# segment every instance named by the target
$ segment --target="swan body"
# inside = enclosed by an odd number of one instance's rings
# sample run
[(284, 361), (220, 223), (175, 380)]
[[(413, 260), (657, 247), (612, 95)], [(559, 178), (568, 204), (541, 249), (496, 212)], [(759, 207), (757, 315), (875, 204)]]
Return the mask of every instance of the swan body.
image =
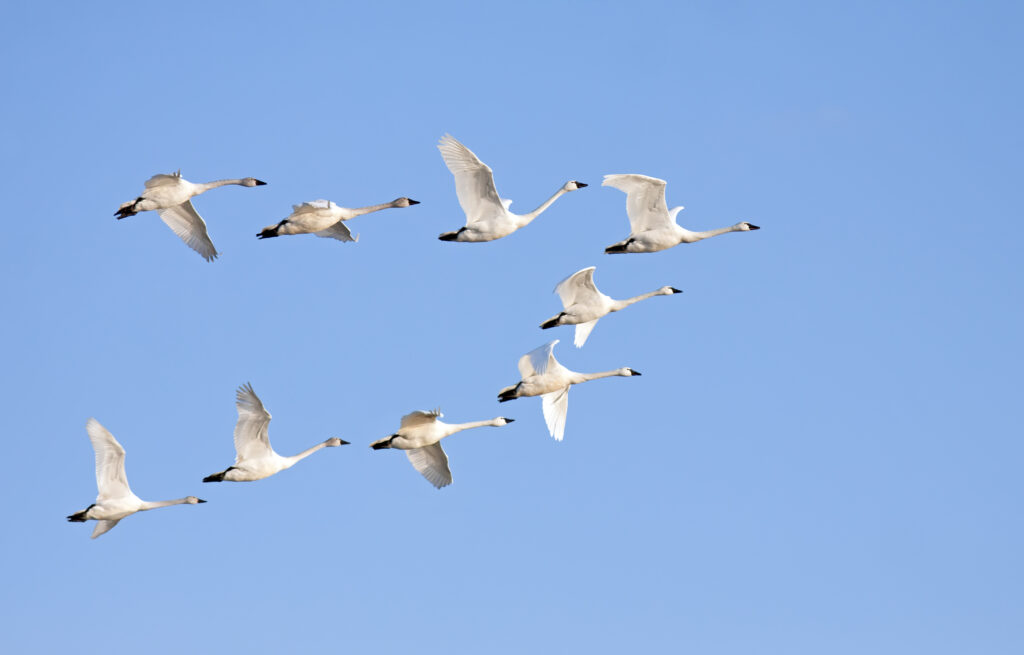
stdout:
[(683, 292), (673, 287), (665, 286), (651, 292), (623, 300), (615, 300), (599, 291), (593, 280), (593, 273), (596, 267), (591, 266), (578, 271), (559, 283), (554, 290), (560, 297), (564, 310), (557, 315), (543, 322), (539, 327), (546, 329), (561, 325), (576, 325), (574, 344), (578, 349), (582, 347), (599, 319), (609, 313), (618, 311), (644, 299), (660, 295), (670, 295)]
[(205, 477), (202, 482), (241, 481), (253, 481), (263, 479), (293, 466), (298, 462), (324, 447), (335, 447), (350, 443), (338, 438), (329, 439), (293, 456), (282, 456), (275, 452), (269, 443), (268, 426), (272, 417), (253, 390), (251, 385), (247, 383), (236, 390), (236, 405), (238, 412), (238, 419), (234, 432), (234, 443), (236, 451), (236, 459), (234, 464), (223, 471)]
[(466, 225), (458, 230), (441, 234), (438, 239), (445, 241), (476, 242), (490, 241), (506, 236), (530, 223), (562, 195), (589, 185), (573, 180), (567, 182), (553, 195), (534, 211), (520, 215), (508, 211), (512, 201), (500, 198), (495, 186), (492, 169), (485, 164), (471, 151), (450, 135), (446, 134), (440, 140), (438, 147), (447, 166), (454, 176), (459, 203), (466, 215)]
[(121, 204), (115, 215), (119, 220), (136, 214), (142, 211), (155, 210), (166, 225), (171, 228), (184, 243), (197, 252), (207, 261), (212, 261), (219, 255), (208, 235), (206, 223), (191, 204), (191, 198), (211, 189), (227, 185), (237, 185), (249, 187), (265, 185), (266, 183), (254, 178), (228, 179), (205, 183), (193, 183), (182, 178), (180, 170), (172, 174), (158, 174), (146, 181), (143, 193), (134, 200)]
[(439, 489), (452, 483), (452, 477), (448, 464), (448, 459), (440, 443), (442, 439), (460, 431), (485, 426), (501, 427), (515, 420), (501, 417), (488, 420), (457, 424), (449, 424), (438, 420), (442, 415), (439, 409), (431, 411), (415, 411), (402, 417), (399, 431), (370, 445), (375, 450), (393, 448), (404, 450), (413, 466), (432, 484)]
[(559, 441), (563, 439), (567, 412), (568, 394), (570, 386), (591, 380), (615, 376), (641, 376), (639, 372), (627, 367), (596, 373), (578, 373), (565, 368), (554, 358), (553, 349), (560, 341), (555, 340), (528, 353), (519, 359), (518, 366), (522, 378), (519, 383), (502, 389), (498, 396), (500, 403), (523, 397), (542, 396), (542, 408), (546, 424), (552, 437)]
[(656, 178), (634, 174), (605, 175), (602, 185), (618, 189), (627, 193), (627, 211), (632, 231), (627, 239), (606, 248), (605, 253), (636, 253), (661, 251), (683, 243), (691, 243), (711, 237), (731, 232), (758, 230), (758, 226), (743, 222), (727, 227), (706, 231), (696, 232), (680, 227), (676, 222), (677, 215), (684, 207), (680, 206), (668, 209), (665, 197), (666, 182)]
[(91, 536), (94, 539), (112, 529), (120, 520), (137, 512), (179, 504), (195, 504), (207, 502), (194, 496), (165, 501), (143, 501), (130, 490), (125, 473), (125, 450), (107, 430), (94, 417), (87, 420), (86, 429), (95, 453), (98, 494), (95, 503), (88, 507), (67, 517), (69, 522), (83, 522), (96, 519), (97, 523)]
[(320, 200), (294, 205), (292, 213), (277, 224), (264, 228), (257, 236), (261, 239), (294, 234), (306, 234), (311, 233), (321, 237), (353, 242), (358, 240), (358, 234), (354, 237), (344, 222), (354, 217), (389, 208), (403, 208), (418, 204), (420, 202), (403, 197), (388, 203), (353, 209), (342, 207), (328, 200)]

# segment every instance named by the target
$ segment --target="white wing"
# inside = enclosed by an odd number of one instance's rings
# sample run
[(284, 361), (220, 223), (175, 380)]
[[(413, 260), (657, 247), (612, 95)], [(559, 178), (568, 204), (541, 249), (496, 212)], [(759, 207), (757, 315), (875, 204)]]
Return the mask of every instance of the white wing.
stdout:
[(181, 178), (180, 170), (172, 174), (157, 174), (148, 179), (145, 183), (145, 188), (147, 189), (175, 184), (178, 184)]
[(665, 198), (666, 181), (655, 178), (634, 174), (617, 174), (613, 175), (605, 175), (602, 185), (615, 188), (627, 193), (627, 212), (633, 234), (648, 230), (666, 228), (672, 224)]
[(198, 253), (207, 261), (212, 261), (219, 255), (208, 235), (206, 224), (196, 211), (190, 200), (186, 200), (184, 203), (170, 208), (156, 209), (159, 216), (175, 233), (187, 245)]
[(400, 425), (400, 429), (435, 422), (437, 418), (443, 416), (439, 408), (429, 411), (420, 410), (414, 411), (402, 417)]
[(575, 328), (574, 345), (578, 348), (582, 348), (587, 339), (597, 323), (598, 319), (593, 320), (588, 322), (577, 324)]
[(565, 309), (576, 303), (588, 304), (601, 295), (593, 282), (593, 273), (596, 267), (592, 266), (576, 272), (562, 281), (555, 287), (554, 292), (558, 294)]
[(553, 355), (553, 350), (555, 346), (559, 341), (557, 339), (532, 351), (519, 358), (518, 366), (521, 377), (524, 379), (534, 375), (543, 375), (547, 370), (550, 364), (556, 361)]
[(120, 519), (115, 520), (99, 520), (97, 521), (93, 532), (90, 538), (94, 539), (110, 530), (117, 525)]
[(303, 203), (299, 205), (292, 205), (293, 210), (292, 215), (294, 216), (317, 211), (323, 209), (329, 209), (330, 201), (322, 199)]
[(234, 443), (236, 451), (236, 463), (249, 459), (261, 458), (274, 453), (269, 441), (268, 429), (269, 423), (272, 417), (254, 392), (251, 384), (247, 383), (236, 390), (236, 405), (238, 413), (238, 419), (234, 432)]
[(124, 464), (125, 456), (125, 451), (109, 431), (104, 428), (96, 419), (90, 418), (86, 425), (87, 432), (95, 452), (96, 476), (98, 492), (97, 500), (106, 500), (126, 497), (133, 495), (126, 479)]
[(546, 424), (552, 437), (559, 441), (563, 440), (567, 411), (569, 386), (561, 390), (542, 395), (542, 408)]
[(316, 236), (324, 238), (331, 238), (346, 242), (358, 242), (358, 234), (354, 237), (343, 221), (338, 221), (337, 223), (323, 230), (313, 232)]
[(431, 445), (405, 451), (411, 464), (430, 482), (439, 489), (452, 483), (452, 476), (448, 464), (448, 459), (439, 442)]
[(438, 147), (447, 166), (454, 176), (459, 203), (467, 217), (467, 224), (487, 219), (497, 214), (503, 214), (505, 205), (498, 195), (493, 178), (493, 171), (471, 151), (450, 135), (446, 134), (440, 140)]

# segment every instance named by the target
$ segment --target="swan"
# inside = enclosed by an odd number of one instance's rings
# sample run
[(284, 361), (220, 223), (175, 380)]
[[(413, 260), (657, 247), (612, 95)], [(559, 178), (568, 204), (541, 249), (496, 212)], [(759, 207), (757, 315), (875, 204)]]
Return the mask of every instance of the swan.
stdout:
[(213, 261), (219, 254), (210, 240), (205, 223), (189, 200), (193, 197), (214, 188), (227, 185), (238, 185), (248, 187), (261, 186), (267, 183), (254, 178), (228, 179), (198, 184), (190, 182), (181, 177), (181, 171), (170, 174), (161, 174), (155, 175), (145, 182), (145, 190), (137, 199), (121, 204), (115, 215), (119, 220), (136, 214), (142, 211), (155, 210), (166, 225), (171, 228), (184, 243), (197, 252), (207, 261)]
[(644, 299), (660, 295), (671, 295), (683, 292), (673, 287), (665, 286), (651, 292), (623, 300), (615, 300), (600, 292), (596, 287), (593, 280), (593, 273), (596, 267), (591, 266), (578, 271), (559, 283), (554, 290), (560, 297), (565, 311), (543, 322), (539, 327), (546, 329), (562, 325), (576, 325), (574, 343), (577, 348), (582, 347), (599, 319), (609, 313), (618, 311)]
[(512, 423), (515, 419), (500, 417), (489, 420), (455, 424), (449, 424), (438, 420), (442, 415), (439, 408), (432, 411), (418, 410), (403, 416), (397, 432), (370, 445), (375, 450), (393, 448), (404, 450), (410, 462), (429, 482), (439, 489), (452, 483), (452, 477), (448, 464), (448, 458), (440, 443), (441, 439), (464, 430), (486, 426), (500, 427)]
[(256, 236), (261, 239), (284, 235), (313, 233), (320, 237), (337, 239), (341, 241), (358, 241), (358, 234), (354, 238), (344, 222), (354, 217), (389, 208), (403, 208), (421, 203), (406, 197), (402, 197), (388, 203), (353, 209), (342, 207), (328, 200), (320, 200), (294, 205), (292, 213), (277, 224), (265, 228)]
[(563, 440), (567, 409), (569, 386), (591, 380), (615, 376), (640, 376), (640, 373), (630, 368), (621, 368), (609, 371), (588, 374), (574, 372), (564, 367), (554, 358), (553, 350), (560, 340), (555, 340), (528, 353), (519, 359), (518, 366), (522, 379), (518, 384), (501, 389), (498, 396), (500, 403), (522, 397), (542, 396), (542, 408), (546, 424), (552, 437), (559, 441)]
[(291, 467), (304, 458), (325, 447), (335, 447), (350, 443), (339, 438), (331, 438), (293, 456), (281, 456), (273, 450), (269, 441), (268, 428), (271, 416), (253, 390), (251, 384), (247, 383), (236, 390), (236, 405), (238, 413), (238, 419), (234, 432), (234, 443), (236, 451), (236, 459), (234, 464), (223, 471), (206, 476), (202, 482), (241, 481), (253, 481), (263, 479)]
[(690, 243), (729, 232), (759, 230), (758, 226), (743, 222), (727, 227), (706, 231), (694, 232), (681, 227), (675, 222), (677, 214), (685, 207), (680, 206), (668, 209), (665, 197), (666, 181), (655, 178), (636, 174), (605, 175), (602, 185), (618, 189), (627, 193), (627, 211), (631, 227), (630, 238), (605, 248), (605, 253), (636, 253), (661, 251), (683, 243)]
[(67, 517), (68, 522), (98, 521), (90, 538), (94, 539), (114, 528), (120, 520), (137, 512), (175, 505), (205, 503), (206, 501), (193, 496), (168, 501), (143, 501), (132, 492), (127, 482), (124, 463), (126, 452), (109, 431), (104, 428), (95, 418), (89, 418), (86, 424), (86, 429), (95, 453), (95, 466), (98, 494), (95, 502), (88, 507)]
[(511, 213), (508, 209), (513, 201), (499, 198), (495, 185), (492, 170), (471, 151), (449, 134), (445, 134), (440, 140), (438, 147), (447, 166), (454, 176), (459, 203), (466, 215), (466, 225), (458, 230), (441, 234), (438, 238), (443, 241), (482, 242), (494, 240), (508, 235), (531, 222), (563, 194), (588, 186), (574, 180), (567, 182), (552, 196), (532, 212), (521, 215)]

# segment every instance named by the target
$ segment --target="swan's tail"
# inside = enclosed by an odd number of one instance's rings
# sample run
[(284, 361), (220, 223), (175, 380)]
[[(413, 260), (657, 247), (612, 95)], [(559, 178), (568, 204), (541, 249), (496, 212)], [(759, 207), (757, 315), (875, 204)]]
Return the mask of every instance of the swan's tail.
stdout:
[(132, 216), (138, 213), (135, 208), (142, 199), (141, 197), (135, 200), (123, 203), (114, 214), (118, 220)]
[(540, 325), (541, 329), (547, 329), (555, 327), (559, 325), (558, 321), (566, 314), (563, 312), (558, 315), (552, 318), (547, 320)]
[(394, 434), (379, 440), (372, 443), (370, 447), (375, 450), (391, 448), (391, 442), (398, 434)]
[(499, 402), (506, 402), (518, 398), (518, 390), (521, 383), (517, 383), (516, 385), (507, 387), (501, 390), (498, 395)]
[(66, 517), (69, 522), (84, 522), (88, 520), (86, 515), (90, 509), (96, 505), (94, 504), (81, 511), (75, 513)]

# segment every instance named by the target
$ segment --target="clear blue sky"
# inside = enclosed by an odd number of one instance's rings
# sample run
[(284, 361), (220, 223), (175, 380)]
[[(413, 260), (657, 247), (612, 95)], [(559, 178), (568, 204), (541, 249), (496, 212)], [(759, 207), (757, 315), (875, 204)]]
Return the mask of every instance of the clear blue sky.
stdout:
[[(6, 652), (330, 651), (397, 653), (1020, 653), (1024, 647), (1024, 598), (1020, 406), (1022, 343), (1021, 199), (1021, 9), (1017, 3), (435, 3), (8, 5), (0, 29), (4, 193), (2, 367), (5, 519), (0, 649)], [(489, 244), (443, 244), (436, 235), (464, 224), (451, 178), (434, 145), (446, 131), (461, 139), (495, 170), (500, 193), (530, 210), (569, 178), (589, 182), (518, 233)], [(637, 172), (664, 178), (683, 226), (705, 230), (747, 219), (763, 228), (649, 255), (607, 256), (601, 250), (629, 234), (623, 194), (599, 186), (602, 174)], [(85, 420), (98, 418), (125, 445), (131, 487), (146, 500), (198, 494), (210, 503), (135, 515), (95, 542), (63, 516), (91, 504), (96, 492)], [(207, 265), (150, 213), (117, 222), (111, 215), (151, 174), (179, 169), (192, 181), (256, 175), (269, 186), (219, 189), (195, 200), (223, 257)], [(258, 483), (203, 485), (200, 478), (231, 464), (235, 387), (248, 380), (275, 416), (270, 435), (278, 451), (291, 454), (333, 435), (352, 442)], [(632, 366), (644, 377), (598, 381), (573, 390), (564, 443), (547, 437), (537, 398), (498, 405), (496, 391), (517, 380), (516, 358), (554, 336), (562, 363), (582, 372)], [(516, 424), (457, 435), (445, 443), (456, 482), (437, 492), (397, 452), (369, 450), (407, 411), (439, 406), (452, 422), (511, 416)], [(672, 284), (686, 293), (648, 301), (601, 321), (583, 350), (571, 348), (571, 328), (537, 329), (561, 308), (551, 290), (562, 277), (592, 264), (601, 290), (620, 298)], [(254, 235), (302, 201), (325, 197), (349, 207), (406, 195), (423, 204), (353, 220), (357, 245), (303, 236), (259, 242)]]

